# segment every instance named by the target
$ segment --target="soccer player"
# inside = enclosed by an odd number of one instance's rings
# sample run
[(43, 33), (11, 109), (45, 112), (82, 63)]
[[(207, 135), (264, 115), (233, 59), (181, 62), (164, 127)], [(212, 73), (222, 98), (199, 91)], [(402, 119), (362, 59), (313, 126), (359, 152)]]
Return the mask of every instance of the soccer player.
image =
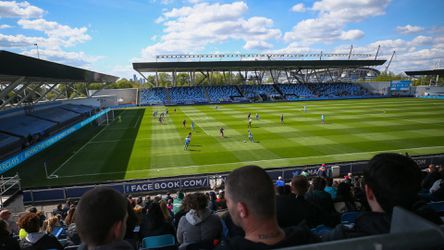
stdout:
[(191, 131), (185, 139), (184, 151), (185, 150), (187, 150), (190, 144), (191, 138)]
[(249, 118), (248, 123), (248, 128), (251, 128), (252, 120), (253, 119)]
[(249, 112), (247, 118), (247, 120), (250, 120), (251, 116), (251, 112)]
[(285, 115), (281, 114), (280, 121), (281, 124), (284, 124), (284, 116)]
[(259, 120), (259, 115), (260, 114), (256, 113), (255, 118), (257, 120)]
[(307, 111), (307, 106), (304, 105), (304, 113), (308, 112)]
[(186, 128), (186, 119), (184, 119), (182, 123), (183, 124), (183, 128)]
[(254, 142), (253, 143), (255, 142), (253, 136), (253, 134), (252, 134), (250, 129), (248, 129), (248, 135), (250, 142)]
[(224, 136), (224, 129), (222, 126), (220, 129), (220, 134), (223, 138)]
[(321, 123), (324, 124), (325, 124), (325, 118), (324, 114), (321, 114)]
[(194, 132), (195, 125), (194, 121), (192, 121), (191, 124), (191, 128)]

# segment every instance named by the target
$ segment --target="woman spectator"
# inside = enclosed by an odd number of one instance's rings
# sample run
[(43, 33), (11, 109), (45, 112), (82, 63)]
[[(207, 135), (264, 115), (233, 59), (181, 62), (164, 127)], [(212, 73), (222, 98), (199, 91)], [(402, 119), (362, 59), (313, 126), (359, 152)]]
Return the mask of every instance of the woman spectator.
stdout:
[(21, 249), (27, 248), (38, 249), (58, 249), (62, 250), (63, 247), (57, 239), (53, 236), (39, 231), (40, 227), (40, 220), (38, 215), (34, 213), (30, 212), (20, 218), (19, 222), (19, 226), (27, 232), (27, 236), (19, 242)]
[(216, 239), (220, 239), (222, 231), (222, 225), (218, 216), (214, 214), (213, 215), (211, 210), (207, 208), (208, 202), (207, 196), (202, 193), (194, 193), (189, 195), (187, 205), (190, 209), (186, 215), (180, 219), (177, 231), (177, 239), (180, 244), (180, 248), (185, 249), (188, 244), (208, 242), (210, 245)]
[(173, 217), (172, 212), (169, 211), (167, 207), (167, 205), (165, 201), (166, 200), (160, 200), (159, 203), (159, 205), (161, 209), (163, 216), (166, 221), (171, 223), (173, 219)]
[(166, 234), (170, 234), (175, 235), (175, 230), (173, 226), (169, 222), (164, 219), (164, 216), (159, 204), (160, 203), (151, 203), (148, 209), (147, 214), (143, 217), (139, 233), (140, 239), (150, 236), (154, 236)]
[(20, 250), (20, 247), (17, 241), (11, 235), (10, 231), (9, 231), (7, 222), (2, 219), (0, 219), (0, 250)]
[(65, 224), (67, 227), (66, 234), (68, 238), (68, 245), (80, 245), (81, 241), (77, 231), (77, 227), (75, 221), (75, 213), (76, 207), (73, 205), (72, 204), (68, 211), (65, 220)]

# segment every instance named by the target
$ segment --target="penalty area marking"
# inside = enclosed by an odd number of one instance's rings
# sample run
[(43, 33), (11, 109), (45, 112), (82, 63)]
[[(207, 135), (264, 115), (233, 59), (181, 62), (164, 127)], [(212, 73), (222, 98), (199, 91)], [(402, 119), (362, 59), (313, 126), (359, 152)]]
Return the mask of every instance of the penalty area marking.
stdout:
[(189, 169), (206, 167), (219, 166), (225, 166), (243, 164), (250, 164), (267, 162), (278, 161), (280, 160), (285, 161), (298, 159), (303, 160), (314, 159), (318, 159), (321, 157), (333, 157), (342, 155), (346, 156), (361, 155), (374, 154), (388, 152), (395, 152), (410, 150), (418, 150), (425, 149), (444, 148), (444, 146), (432, 146), (430, 147), (424, 147), (410, 148), (398, 149), (379, 151), (371, 151), (351, 153), (342, 153), (326, 155), (318, 156), (297, 157), (289, 158), (268, 159), (262, 160), (242, 161), (231, 163), (223, 163), (200, 165), (194, 165), (186, 166), (172, 167), (153, 169), (146, 169), (126, 171), (105, 172), (99, 173), (84, 174), (59, 176), (59, 178), (71, 178), (85, 176), (94, 176), (107, 175), (127, 173), (144, 173), (153, 172), (168, 171), (176, 169)]
[(107, 128), (107, 126), (104, 126), (98, 133), (87, 142), (72, 155), (65, 161), (56, 169), (47, 177), (55, 175), (55, 173), (59, 170), (65, 165), (81, 151), (93, 140)]

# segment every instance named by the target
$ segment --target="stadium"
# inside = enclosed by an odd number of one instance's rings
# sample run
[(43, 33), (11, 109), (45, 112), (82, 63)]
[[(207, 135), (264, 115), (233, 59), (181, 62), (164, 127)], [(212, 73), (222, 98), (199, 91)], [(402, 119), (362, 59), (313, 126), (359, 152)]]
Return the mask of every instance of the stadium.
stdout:
[[(3, 48), (0, 35), (0, 231), (21, 245), (18, 249), (28, 249), (26, 243), (37, 249), (132, 249), (282, 249), (440, 249), (444, 247), (444, 88), (441, 84), (444, 70), (438, 67), (431, 69), (404, 70), (398, 80), (388, 70), (395, 55), (381, 55), (379, 44), (376, 51), (363, 53), (352, 46), (344, 52), (186, 53), (170, 53), (155, 55), (151, 60), (133, 59), (130, 66), (133, 74), (132, 86), (119, 87), (119, 76), (40, 57), (37, 43), (37, 57)], [(108, 225), (103, 240), (96, 240), (103, 225)], [(45, 247), (37, 248), (40, 237), (47, 239)], [(123, 248), (111, 247), (116, 242)]]

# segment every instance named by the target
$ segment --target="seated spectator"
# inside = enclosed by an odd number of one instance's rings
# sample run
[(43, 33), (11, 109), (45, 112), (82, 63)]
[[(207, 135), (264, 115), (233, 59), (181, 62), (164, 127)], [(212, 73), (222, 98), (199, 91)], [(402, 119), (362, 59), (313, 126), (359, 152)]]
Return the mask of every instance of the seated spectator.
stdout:
[(8, 224), (8, 228), (10, 232), (14, 234), (18, 234), (18, 229), (19, 231), (17, 224), (11, 217), (12, 217), (12, 213), (7, 209), (4, 209), (0, 211), (0, 218)]
[(336, 226), (340, 221), (340, 216), (336, 211), (334, 207), (333, 201), (331, 198), (330, 194), (324, 191), (326, 184), (325, 179), (319, 177), (315, 177), (312, 182), (311, 191), (307, 192), (305, 195), (306, 200), (313, 204), (317, 209), (320, 212), (319, 215), (322, 224), (329, 226)]
[(434, 183), (435, 182), (441, 178), (440, 173), (439, 175), (439, 170), (436, 165), (430, 164), (427, 169), (427, 174), (424, 178), (421, 183), (421, 186), (424, 191), (429, 191), (432, 186)]
[(221, 239), (222, 225), (218, 216), (212, 213), (212, 211), (207, 208), (208, 201), (206, 195), (202, 193), (194, 193), (189, 195), (187, 205), (190, 210), (185, 216), (180, 219), (177, 230), (177, 238), (180, 248), (185, 248), (187, 245), (204, 241), (212, 241), (215, 239)]
[(216, 205), (217, 196), (215, 192), (211, 191), (210, 193), (209, 191), (209, 199), (208, 208), (213, 211), (217, 211), (217, 203)]
[(176, 232), (173, 226), (169, 222), (165, 220), (161, 209), (159, 203), (152, 203), (148, 209), (148, 213), (143, 217), (142, 222), (140, 226), (140, 230), (139, 234), (141, 239), (150, 236), (155, 236), (159, 235), (168, 234), (176, 235)]
[(224, 240), (219, 247), (221, 249), (272, 249), (293, 246), (315, 242), (316, 239), (309, 230), (301, 227), (291, 227), (283, 229), (279, 226), (276, 218), (275, 199), (275, 195), (273, 182), (265, 171), (259, 167), (255, 166), (245, 166), (237, 169), (231, 172), (226, 180), (226, 199), (229, 212), (234, 223), (242, 228), (245, 233), (245, 237), (236, 237)]
[(164, 200), (160, 200), (159, 203), (159, 205), (163, 214), (164, 219), (168, 222), (171, 223), (172, 223), (174, 216), (173, 218), (173, 213), (168, 210), (166, 201)]
[(292, 193), (287, 196), (280, 196), (280, 195), (276, 197), (276, 204), (277, 218), (279, 226), (283, 228), (291, 226), (295, 226), (304, 221), (306, 222), (308, 226), (313, 227), (317, 226), (319, 224), (317, 208), (306, 200), (304, 196), (308, 189), (309, 185), (307, 179), (303, 176), (299, 175), (292, 178), (291, 185), (291, 189)]
[(128, 242), (135, 248), (137, 248), (137, 236), (138, 234), (134, 232), (135, 227), (139, 225), (137, 216), (134, 210), (137, 206), (136, 203), (136, 199), (131, 199), (132, 202), (127, 201), (127, 214), (126, 227), (126, 231), (124, 235), (124, 240)]
[(177, 229), (180, 219), (188, 213), (189, 209), (187, 203), (188, 205), (189, 195), (187, 195), (183, 200), (182, 204), (179, 210), (174, 216), (173, 224), (174, 224), (175, 229)]
[[(336, 199), (335, 200), (335, 206), (337, 211), (341, 213), (346, 212), (359, 210), (360, 206), (360, 204), (356, 203), (352, 193), (351, 186), (345, 182), (341, 182), (338, 186)], [(339, 207), (336, 206), (339, 202), (341, 206)]]
[(54, 209), (52, 213), (54, 217), (55, 216), (58, 214), (62, 215), (63, 217), (64, 211), (62, 207), (63, 206), (60, 202), (55, 209)]
[(75, 221), (75, 213), (76, 207), (73, 205), (70, 206), (72, 207), (68, 210), (67, 215), (65, 219), (65, 224), (67, 228), (66, 230), (66, 234), (68, 239), (68, 245), (79, 245), (81, 242), (80, 238), (77, 231), (77, 227)]
[(0, 219), (0, 250), (20, 250), (20, 247), (18, 241), (12, 237), (8, 227), (8, 223), (2, 219)]
[(375, 156), (369, 161), (368, 165), (364, 170), (365, 192), (371, 211), (364, 213), (356, 219), (356, 223), (351, 227), (339, 225), (329, 234), (323, 236), (323, 240), (332, 240), (379, 234), (389, 233), (390, 229), (391, 215), (394, 207), (399, 206), (414, 212), (427, 219), (438, 224), (442, 223), (439, 217), (431, 210), (426, 208), (422, 202), (418, 200), (418, 193), (421, 188), (421, 172), (415, 161), (410, 158), (400, 154), (392, 153), (383, 153)]
[(174, 214), (178, 213), (182, 204), (182, 202), (184, 198), (184, 193), (182, 192), (178, 192), (177, 196), (173, 201), (173, 212)]
[(113, 189), (108, 187), (98, 187), (87, 192), (82, 196), (75, 213), (77, 229), (83, 243), (79, 249), (116, 249), (125, 250), (123, 249), (133, 250), (133, 247), (127, 242), (123, 240), (126, 229), (126, 221), (128, 216), (127, 207), (128, 202), (122, 195)]
[(284, 187), (285, 185), (285, 181), (281, 178), (283, 177), (279, 176), (278, 179), (275, 184), (277, 188), (278, 187)]
[(223, 190), (220, 190), (218, 195), (217, 196), (216, 202), (217, 210), (227, 209), (225, 208), (227, 208), (226, 201), (225, 199)]
[(326, 187), (324, 189), (325, 192), (329, 193), (333, 201), (334, 200), (336, 199), (337, 189), (336, 187), (333, 187), (333, 178), (326, 178)]
[(21, 217), (19, 221), (19, 226), (24, 229), (27, 233), (26, 237), (19, 242), (21, 249), (63, 249), (63, 247), (59, 241), (53, 236), (40, 231), (40, 220), (39, 216), (35, 213), (30, 212)]

